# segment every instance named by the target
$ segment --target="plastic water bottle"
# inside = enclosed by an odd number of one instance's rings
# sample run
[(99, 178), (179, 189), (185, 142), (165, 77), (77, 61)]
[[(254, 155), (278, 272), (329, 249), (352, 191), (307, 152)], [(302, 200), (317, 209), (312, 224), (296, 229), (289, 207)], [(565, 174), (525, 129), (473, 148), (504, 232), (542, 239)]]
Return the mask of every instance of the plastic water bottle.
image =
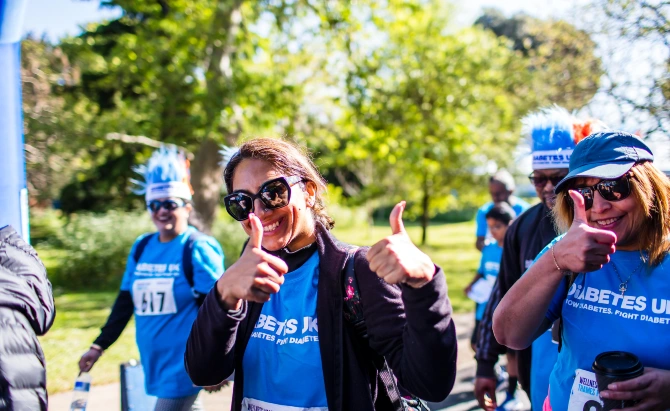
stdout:
[(73, 392), (73, 399), (71, 404), (70, 411), (85, 411), (86, 407), (92, 379), (89, 373), (84, 372), (79, 375), (75, 381)]

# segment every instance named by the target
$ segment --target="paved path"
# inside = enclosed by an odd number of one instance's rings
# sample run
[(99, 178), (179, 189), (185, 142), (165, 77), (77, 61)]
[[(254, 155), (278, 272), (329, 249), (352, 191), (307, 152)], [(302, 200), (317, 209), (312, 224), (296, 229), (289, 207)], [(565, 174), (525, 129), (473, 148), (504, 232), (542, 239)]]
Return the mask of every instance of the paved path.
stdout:
[[(458, 353), (457, 374), (455, 385), (450, 395), (443, 401), (439, 403), (428, 403), (432, 411), (444, 410), (455, 411), (463, 411), (476, 410), (480, 409), (473, 393), (474, 387), (474, 381), (476, 370), (476, 361), (470, 346), (470, 339), (474, 325), (474, 314), (458, 314), (454, 316), (454, 320), (456, 327), (459, 349)], [(522, 390), (517, 390), (518, 394), (523, 406), (519, 410), (530, 410), (530, 403)], [(501, 401), (502, 397), (497, 399)]]
[[(93, 386), (89, 394), (89, 402), (87, 406), (87, 411), (118, 411), (121, 409), (120, 402), (120, 385), (117, 383), (98, 386)], [(199, 396), (203, 402), (206, 411), (217, 411), (230, 410), (232, 394), (232, 389), (228, 387), (223, 389), (219, 392), (210, 394), (204, 392)], [(69, 406), (72, 399), (72, 392), (66, 392), (53, 395), (49, 397), (49, 411), (69, 411)], [(138, 411), (146, 411), (144, 410), (135, 410)]]
[[(451, 394), (445, 401), (438, 403), (429, 403), (431, 410), (435, 411), (440, 410), (458, 411), (477, 410), (478, 406), (473, 394), (473, 386), (476, 364), (470, 346), (469, 341), (474, 323), (472, 314), (461, 314), (454, 316), (459, 344), (457, 381)], [(120, 388), (119, 383), (92, 387), (87, 411), (120, 411)], [(229, 410), (232, 394), (232, 387), (228, 387), (217, 393), (213, 394), (203, 393), (201, 397), (207, 411)], [(49, 397), (50, 411), (68, 411), (72, 393), (67, 392), (53, 395)], [(523, 400), (527, 410), (529, 408), (528, 402), (524, 395)]]

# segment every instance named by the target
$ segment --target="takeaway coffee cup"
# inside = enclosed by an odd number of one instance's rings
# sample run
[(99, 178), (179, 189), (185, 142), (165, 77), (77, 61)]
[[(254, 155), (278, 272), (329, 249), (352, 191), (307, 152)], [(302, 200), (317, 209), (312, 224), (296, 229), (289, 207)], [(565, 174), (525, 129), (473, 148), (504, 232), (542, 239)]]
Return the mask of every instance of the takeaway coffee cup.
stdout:
[[(593, 364), (592, 369), (595, 374), (599, 391), (605, 390), (609, 384), (619, 381), (629, 380), (637, 377), (643, 374), (644, 368), (637, 356), (631, 353), (620, 351), (609, 351), (597, 355)], [(608, 411), (614, 409), (622, 408), (634, 405), (638, 401), (630, 400), (614, 400), (602, 399), (603, 403), (602, 411)]]

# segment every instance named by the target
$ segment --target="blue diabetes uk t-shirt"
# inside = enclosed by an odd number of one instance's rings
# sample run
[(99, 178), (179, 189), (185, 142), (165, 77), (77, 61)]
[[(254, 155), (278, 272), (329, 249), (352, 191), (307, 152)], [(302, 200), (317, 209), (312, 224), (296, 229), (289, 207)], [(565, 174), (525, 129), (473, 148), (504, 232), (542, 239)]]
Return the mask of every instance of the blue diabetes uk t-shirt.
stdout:
[[(488, 232), (488, 228), (486, 220), (486, 214), (493, 208), (494, 204), (493, 202), (488, 202), (479, 208), (476, 215), (476, 237), (482, 237), (487, 236)], [(530, 208), (530, 204), (518, 197), (514, 196), (510, 196), (509, 200), (514, 211), (517, 217), (529, 208)]]
[(274, 411), (327, 411), (327, 404), (318, 336), (318, 325), (316, 316), (317, 290), (319, 275), (319, 253), (315, 253), (299, 268), (285, 275), (285, 281), (277, 294), (272, 295), (270, 300), (264, 304), (260, 316), (246, 348), (243, 360), (244, 377), (243, 400), (243, 409)]
[[(494, 282), (498, 275), (500, 268), (500, 260), (501, 262), (503, 248), (499, 246), (497, 242), (488, 243), (482, 250), (482, 254), (478, 271), (478, 273), (482, 275), (485, 280)], [(476, 320), (482, 320), (487, 303), (477, 304), (476, 313)]]
[[(161, 243), (156, 234), (150, 239), (136, 264), (133, 257), (137, 244), (137, 240), (131, 250), (120, 289), (131, 292), (135, 308), (136, 339), (145, 376), (145, 386), (148, 394), (162, 398), (176, 398), (193, 395), (201, 389), (194, 386), (185, 370), (183, 360), (187, 338), (198, 311), (198, 307), (182, 268), (182, 259), (183, 249), (188, 237), (196, 229), (189, 227), (186, 232), (181, 234), (169, 242)], [(207, 293), (222, 274), (224, 257), (220, 246), (216, 240), (207, 236), (202, 236), (194, 243), (193, 258), (194, 289), (200, 293)]]
[[(591, 371), (591, 367), (596, 355), (606, 351), (628, 351), (638, 356), (644, 366), (670, 370), (670, 356), (666, 354), (670, 343), (670, 259), (667, 255), (658, 266), (649, 269), (641, 265), (641, 255), (639, 251), (620, 251), (613, 253), (610, 262), (597, 271), (578, 275), (569, 289), (566, 281), (559, 287), (546, 315), (547, 319), (554, 320), (561, 315), (563, 323), (563, 346), (550, 378), (550, 401), (553, 410), (567, 410), (575, 377), (579, 370)], [(620, 292), (618, 286), (630, 276), (625, 293)], [(560, 237), (547, 246), (540, 256), (558, 241)], [(616, 265), (620, 280), (612, 265)]]

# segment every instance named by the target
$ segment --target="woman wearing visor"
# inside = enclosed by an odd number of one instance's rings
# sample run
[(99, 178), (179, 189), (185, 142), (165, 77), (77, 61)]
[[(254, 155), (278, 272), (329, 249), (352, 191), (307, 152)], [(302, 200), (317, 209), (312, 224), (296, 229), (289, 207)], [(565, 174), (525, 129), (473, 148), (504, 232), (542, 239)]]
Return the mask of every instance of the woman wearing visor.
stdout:
[(80, 371), (89, 371), (107, 348), (116, 341), (132, 316), (135, 313), (136, 339), (145, 376), (145, 386), (147, 394), (158, 397), (155, 411), (181, 411), (202, 409), (197, 398), (200, 388), (193, 385), (184, 368), (183, 359), (188, 332), (206, 295), (223, 272), (224, 257), (220, 245), (214, 238), (204, 235), (188, 224), (189, 214), (192, 210), (188, 162), (176, 148), (162, 147), (153, 154), (147, 165), (136, 169), (146, 180), (138, 183), (145, 196), (147, 208), (158, 232), (141, 235), (131, 248), (118, 296), (108, 319), (99, 336), (79, 361)]
[[(633, 135), (621, 132), (609, 131), (590, 135), (577, 145), (570, 159), (569, 174), (556, 186), (557, 202), (553, 211), (557, 225), (565, 231), (540, 253), (534, 263), (502, 300), (494, 314), (494, 333), (501, 343), (516, 349), (526, 348), (535, 337), (558, 317), (562, 317), (561, 347), (556, 364), (551, 375), (549, 393), (544, 409), (565, 410), (601, 409), (600, 401), (623, 400), (632, 405), (618, 403), (615, 408), (629, 410), (665, 410), (670, 408), (670, 333), (668, 329), (670, 322), (670, 180), (652, 164), (653, 154), (647, 145)], [(644, 373), (629, 380), (598, 385), (594, 372), (605, 367), (604, 358), (613, 358), (611, 353), (597, 358), (601, 353), (613, 351), (631, 353), (644, 365)], [(634, 358), (617, 352), (616, 356), (634, 364)]]
[[(390, 217), (390, 235), (372, 246), (355, 249), (338, 241), (330, 232), (334, 222), (324, 207), (325, 182), (307, 155), (291, 143), (273, 139), (256, 139), (244, 143), (238, 152), (232, 155), (223, 173), (229, 195), (224, 200), (228, 213), (239, 222), (250, 238), (239, 260), (229, 268), (206, 298), (191, 331), (185, 357), (188, 373), (197, 385), (215, 385), (235, 371), (233, 410), (401, 410), (414, 400), (398, 398), (410, 393), (426, 400), (442, 401), (453, 387), (456, 368), (456, 338), (443, 271), (412, 243), (404, 229), (402, 218), (404, 202), (397, 204)], [(347, 315), (350, 304), (363, 316), (366, 328), (362, 334)]]

